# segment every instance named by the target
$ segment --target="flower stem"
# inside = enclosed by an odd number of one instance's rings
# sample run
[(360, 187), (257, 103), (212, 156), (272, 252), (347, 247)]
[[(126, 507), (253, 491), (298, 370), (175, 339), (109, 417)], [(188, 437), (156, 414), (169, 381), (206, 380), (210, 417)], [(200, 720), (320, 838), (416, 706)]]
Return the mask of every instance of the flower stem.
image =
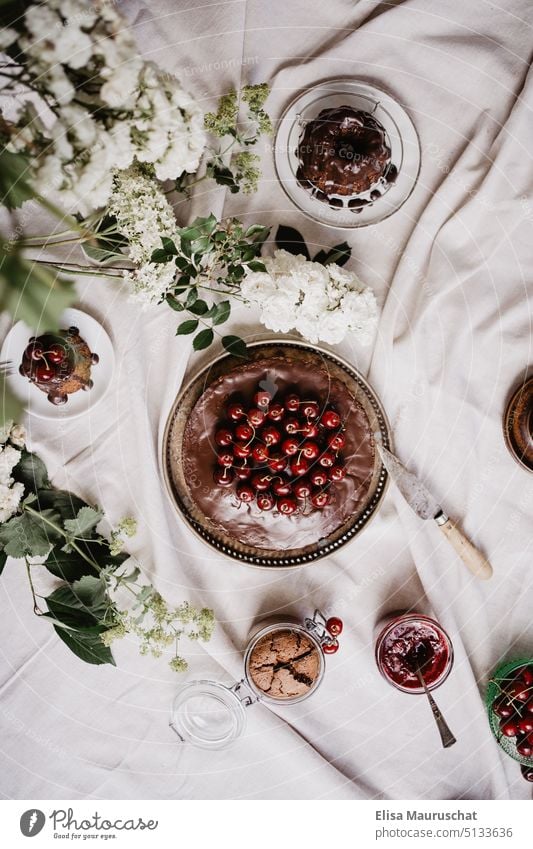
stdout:
[(95, 560), (88, 556), (59, 525), (43, 516), (41, 512), (34, 509), (26, 504), (23, 509), (27, 512), (37, 517), (45, 524), (52, 528), (64, 538), (81, 557), (97, 571), (101, 574), (102, 570)]
[(37, 615), (42, 615), (43, 611), (39, 607), (37, 600), (34, 586), (31, 574), (31, 568), (27, 558), (25, 558), (26, 569), (30, 587), (32, 593), (34, 608), (34, 613)]

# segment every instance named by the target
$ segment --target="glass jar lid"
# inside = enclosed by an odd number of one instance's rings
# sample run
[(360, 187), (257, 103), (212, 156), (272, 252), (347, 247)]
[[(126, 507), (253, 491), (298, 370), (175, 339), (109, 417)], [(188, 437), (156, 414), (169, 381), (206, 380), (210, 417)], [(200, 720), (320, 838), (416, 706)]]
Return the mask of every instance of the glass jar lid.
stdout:
[(181, 686), (174, 700), (170, 725), (181, 740), (206, 749), (222, 749), (238, 738), (243, 733), (246, 723), (245, 706), (237, 694), (240, 683), (231, 688), (212, 680), (198, 680), (188, 682)]

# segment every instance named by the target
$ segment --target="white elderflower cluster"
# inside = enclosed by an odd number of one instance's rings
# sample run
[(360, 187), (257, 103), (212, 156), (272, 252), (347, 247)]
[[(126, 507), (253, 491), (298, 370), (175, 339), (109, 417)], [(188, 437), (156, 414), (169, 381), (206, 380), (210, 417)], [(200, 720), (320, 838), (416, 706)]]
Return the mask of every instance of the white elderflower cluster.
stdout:
[(372, 341), (377, 326), (378, 316), (377, 302), (371, 289), (364, 286), (356, 276), (333, 263), (326, 265), (306, 260), (302, 255), (296, 256), (284, 250), (277, 250), (272, 257), (263, 258), (267, 272), (247, 271), (241, 285), (241, 294), (250, 303), (260, 307), (260, 321), (270, 330), (283, 333), (295, 330), (314, 344), (322, 341), (332, 344), (339, 344), (348, 333), (353, 336), (363, 345), (369, 345)]
[(128, 257), (137, 266), (134, 270), (124, 272), (124, 279), (132, 286), (134, 299), (146, 303), (156, 303), (160, 301), (173, 282), (176, 275), (175, 263), (151, 263), (152, 252), (162, 246), (161, 237), (175, 237), (176, 223), (172, 209), (158, 183), (137, 164), (124, 171), (115, 174), (113, 190), (108, 206), (108, 213), (116, 219), (118, 231), (128, 239)]
[(16, 23), (17, 28), (4, 31), (0, 48), (15, 44), (23, 55), (30, 88), (37, 91), (55, 115), (55, 122), (46, 127), (33, 106), (22, 106), (10, 147), (14, 150), (30, 153), (35, 161), (34, 186), (37, 192), (71, 212), (85, 216), (106, 204), (113, 188), (113, 175), (116, 170), (128, 168), (135, 161), (151, 164), (158, 180), (172, 179), (197, 170), (206, 142), (202, 112), (175, 77), (160, 70), (155, 63), (143, 60), (123, 19), (112, 5), (104, 0), (47, 0), (43, 3), (32, 3)]
[(17, 511), (24, 493), (24, 485), (19, 482), (15, 482), (12, 476), (12, 471), (21, 459), (21, 451), (15, 446), (24, 447), (25, 441), (25, 432), (22, 426), (8, 422), (0, 429), (0, 523), (7, 522)]

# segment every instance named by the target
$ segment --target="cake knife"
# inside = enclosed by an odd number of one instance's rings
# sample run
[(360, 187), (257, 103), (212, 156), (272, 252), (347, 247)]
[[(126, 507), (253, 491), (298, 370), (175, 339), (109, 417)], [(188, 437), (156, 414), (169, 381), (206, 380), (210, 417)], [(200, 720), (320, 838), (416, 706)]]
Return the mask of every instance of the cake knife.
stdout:
[(413, 473), (409, 472), (396, 456), (383, 446), (380, 442), (376, 443), (385, 467), (396, 484), (399, 490), (409, 505), (418, 516), (424, 520), (433, 519), (439, 528), (451, 544), (463, 562), (476, 577), (485, 580), (489, 579), (493, 572), (492, 567), (488, 561), (476, 547), (466, 538), (461, 530), (446, 514), (422, 482)]

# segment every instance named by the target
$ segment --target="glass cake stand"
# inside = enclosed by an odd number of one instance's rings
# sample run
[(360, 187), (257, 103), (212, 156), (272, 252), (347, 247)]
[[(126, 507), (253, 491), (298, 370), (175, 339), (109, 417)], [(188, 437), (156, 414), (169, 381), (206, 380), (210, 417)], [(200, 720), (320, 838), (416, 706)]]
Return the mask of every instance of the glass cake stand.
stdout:
[[(399, 209), (412, 193), (418, 178), (421, 157), (419, 139), (413, 123), (403, 106), (389, 94), (366, 82), (347, 79), (334, 79), (320, 83), (301, 94), (291, 102), (280, 119), (274, 145), (274, 157), (277, 176), (287, 196), (304, 215), (326, 226), (349, 229), (375, 224), (387, 218)], [(332, 204), (314, 197), (310, 190), (301, 186), (296, 177), (299, 164), (297, 148), (307, 123), (315, 119), (323, 109), (347, 106), (370, 114), (383, 126), (391, 152), (391, 163), (398, 172), (394, 182), (371, 187), (367, 192), (349, 196), (335, 196)]]

